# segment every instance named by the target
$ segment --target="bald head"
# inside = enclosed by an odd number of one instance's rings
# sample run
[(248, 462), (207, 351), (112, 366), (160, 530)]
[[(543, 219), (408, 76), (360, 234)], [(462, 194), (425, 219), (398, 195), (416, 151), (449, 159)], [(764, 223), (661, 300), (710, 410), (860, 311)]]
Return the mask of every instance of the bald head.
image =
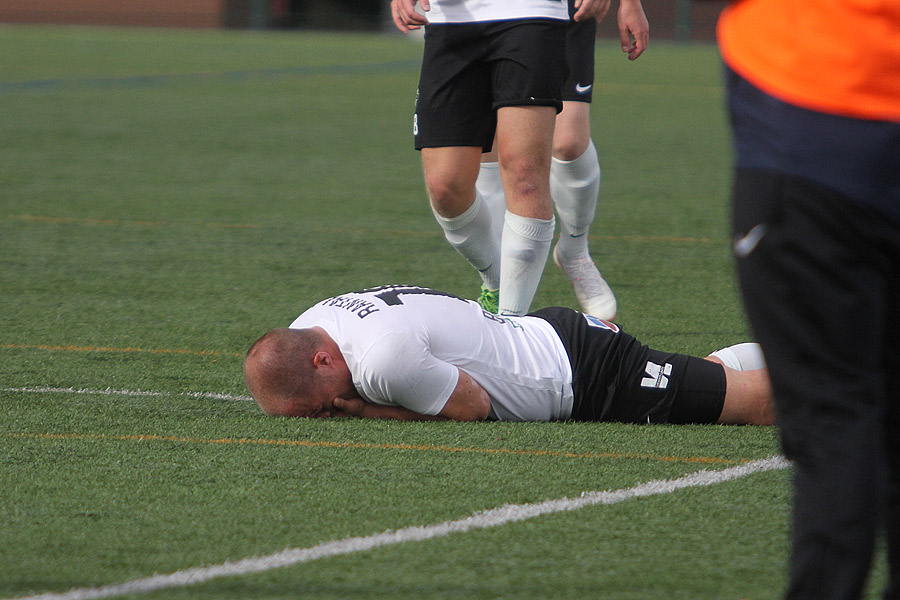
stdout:
[(315, 354), (324, 347), (325, 333), (317, 329), (296, 329), (280, 328), (271, 330), (256, 341), (247, 352), (243, 369), (246, 384), (252, 395), (263, 411), (269, 414), (292, 416), (303, 409), (300, 405), (316, 387)]

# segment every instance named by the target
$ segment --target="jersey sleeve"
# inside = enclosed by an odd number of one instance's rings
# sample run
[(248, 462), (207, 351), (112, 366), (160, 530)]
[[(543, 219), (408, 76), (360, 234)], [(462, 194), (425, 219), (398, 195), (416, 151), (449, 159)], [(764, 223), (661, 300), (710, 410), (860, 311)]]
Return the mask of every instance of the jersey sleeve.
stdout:
[(399, 331), (387, 334), (371, 345), (359, 362), (359, 380), (357, 384), (363, 396), (374, 403), (401, 406), (419, 414), (436, 415), (443, 409), (458, 382), (459, 368), (433, 356), (429, 350), (427, 341), (415, 333)]

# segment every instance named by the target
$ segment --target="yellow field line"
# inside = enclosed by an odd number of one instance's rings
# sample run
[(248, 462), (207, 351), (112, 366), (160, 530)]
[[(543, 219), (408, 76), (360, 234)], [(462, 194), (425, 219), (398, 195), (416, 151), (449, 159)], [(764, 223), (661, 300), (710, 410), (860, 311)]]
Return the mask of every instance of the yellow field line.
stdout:
[[(13, 215), (7, 218), (23, 221), (41, 223), (64, 223), (109, 226), (198, 226), (214, 228), (253, 229), (263, 229), (260, 224), (228, 224), (195, 222), (122, 220), (40, 216), (32, 215)], [(727, 238), (675, 236), (667, 235), (590, 235), (591, 240), (606, 241), (652, 242), (669, 243), (698, 243), (703, 244), (728, 242)], [(391, 229), (379, 230), (380, 234), (440, 236), (441, 232), (437, 228), (430, 230)], [(314, 226), (309, 228), (318, 232), (333, 234), (370, 233), (371, 229), (361, 228), (347, 228)]]
[(243, 357), (242, 353), (223, 352), (210, 350), (166, 349), (152, 349), (133, 347), (126, 347), (122, 348), (116, 347), (91, 346), (31, 344), (0, 344), (0, 349), (44, 350), (49, 351), (95, 352), (139, 353), (160, 354), (171, 354), (205, 356)]
[(494, 454), (581, 459), (637, 459), (664, 462), (730, 465), (745, 463), (748, 459), (735, 460), (718, 457), (686, 457), (664, 456), (641, 453), (595, 452), (579, 453), (548, 450), (531, 450), (500, 448), (473, 448), (438, 445), (393, 444), (271, 439), (229, 438), (210, 439), (148, 434), (117, 435), (101, 434), (12, 433), (11, 433), (3, 433), (4, 437), (32, 439), (97, 440), (128, 441), (153, 441), (208, 444), (260, 445), (311, 448), (364, 449), (428, 451), (482, 454)]

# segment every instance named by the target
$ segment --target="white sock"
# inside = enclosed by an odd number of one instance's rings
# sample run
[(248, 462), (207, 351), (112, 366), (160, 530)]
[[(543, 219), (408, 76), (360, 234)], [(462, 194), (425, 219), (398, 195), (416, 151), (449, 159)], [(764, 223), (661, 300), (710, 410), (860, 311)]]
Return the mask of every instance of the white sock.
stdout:
[(551, 193), (560, 222), (560, 234), (556, 252), (565, 261), (589, 256), (588, 243), (588, 232), (595, 216), (601, 177), (601, 171), (595, 145), (590, 141), (588, 147), (582, 155), (571, 161), (563, 161), (552, 157), (550, 176)]
[(503, 266), (500, 278), (499, 314), (522, 315), (527, 313), (539, 284), (549, 252), (555, 229), (555, 218), (547, 220), (524, 217), (507, 211), (501, 245), (501, 261)]
[(760, 346), (756, 343), (740, 343), (714, 352), (710, 355), (720, 359), (729, 368), (742, 371), (747, 371), (761, 369), (766, 367), (765, 360)]
[(476, 190), (476, 197), (471, 207), (457, 217), (445, 218), (432, 209), (436, 219), (442, 228), (446, 239), (479, 273), (485, 286), (493, 291), (500, 288), (500, 240), (493, 234), (492, 214)]
[(481, 162), (478, 178), (476, 182), (476, 188), (489, 208), (492, 216), (493, 227), (498, 243), (501, 238), (504, 225), (506, 208), (506, 199), (499, 167), (499, 162)]

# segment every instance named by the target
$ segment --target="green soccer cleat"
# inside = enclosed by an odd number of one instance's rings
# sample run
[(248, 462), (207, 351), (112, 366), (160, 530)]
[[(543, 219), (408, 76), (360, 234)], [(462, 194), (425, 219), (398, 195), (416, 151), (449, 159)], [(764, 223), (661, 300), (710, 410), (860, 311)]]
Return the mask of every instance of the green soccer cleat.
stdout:
[(499, 309), (499, 290), (490, 290), (486, 288), (484, 284), (482, 284), (481, 292), (477, 300), (478, 304), (486, 311), (492, 313), (497, 314)]

